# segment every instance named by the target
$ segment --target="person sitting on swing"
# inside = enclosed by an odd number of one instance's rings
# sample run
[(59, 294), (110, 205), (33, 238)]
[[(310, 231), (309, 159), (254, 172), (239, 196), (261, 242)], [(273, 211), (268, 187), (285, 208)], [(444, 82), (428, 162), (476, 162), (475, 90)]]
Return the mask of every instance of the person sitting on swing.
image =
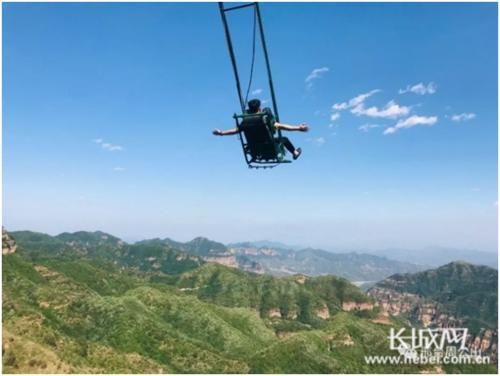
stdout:
[[(296, 131), (307, 132), (310, 128), (304, 123), (296, 126), (279, 123), (274, 120), (274, 116), (271, 109), (267, 107), (261, 110), (261, 103), (259, 99), (253, 99), (248, 102), (248, 107), (247, 114), (256, 114), (262, 112), (267, 114), (274, 129), (279, 129), (289, 131)], [(294, 146), (288, 138), (289, 137), (281, 137), (276, 139), (276, 141), (282, 143), (286, 148), (293, 156), (293, 159), (296, 160), (300, 156), (302, 152), (301, 148), (295, 148)], [(214, 135), (219, 136), (235, 135), (239, 133), (241, 129), (235, 128), (230, 129), (226, 130), (215, 129), (213, 132)]]

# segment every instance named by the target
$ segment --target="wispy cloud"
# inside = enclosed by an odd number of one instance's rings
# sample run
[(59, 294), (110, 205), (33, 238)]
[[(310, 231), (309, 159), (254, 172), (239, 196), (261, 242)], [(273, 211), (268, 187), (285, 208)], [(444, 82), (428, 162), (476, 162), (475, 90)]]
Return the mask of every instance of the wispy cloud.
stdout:
[(420, 82), (420, 83), (413, 85), (407, 85), (405, 89), (401, 89), (399, 90), (399, 94), (403, 94), (411, 92), (412, 93), (420, 95), (430, 94), (434, 94), (437, 90), (437, 85), (433, 82), (431, 82), (426, 85), (424, 83)]
[(358, 129), (361, 131), (366, 133), (367, 132), (372, 129), (381, 127), (381, 125), (375, 124), (363, 124), (365, 125), (361, 125)]
[(410, 107), (406, 106), (402, 106), (398, 104), (394, 101), (390, 101), (381, 109), (375, 106), (367, 108), (364, 107), (364, 103), (360, 103), (351, 110), (352, 113), (358, 116), (365, 116), (377, 118), (388, 118), (388, 119), (400, 117), (408, 115), (410, 111)]
[(263, 93), (263, 89), (259, 88), (257, 89), (256, 89), (252, 91), (251, 90), (251, 95), (259, 95)]
[(94, 139), (93, 142), (101, 146), (102, 149), (108, 151), (121, 151), (125, 149), (123, 147), (119, 145), (115, 145), (107, 142), (104, 142), (104, 140), (100, 138), (96, 139)]
[(388, 134), (392, 134), (396, 132), (400, 129), (409, 128), (419, 125), (424, 125), (431, 126), (435, 124), (438, 120), (437, 116), (423, 116), (413, 115), (413, 116), (400, 120), (392, 127), (386, 128), (383, 133), (387, 135)]
[(101, 145), (104, 150), (111, 151), (122, 151), (123, 149), (123, 147), (119, 145), (115, 145), (108, 143), (102, 143)]
[(323, 145), (326, 141), (327, 140), (323, 137), (317, 137), (315, 138), (307, 138), (305, 141), (314, 143), (319, 146)]
[(460, 114), (455, 114), (451, 116), (451, 120), (457, 122), (467, 121), (476, 118), (476, 114), (474, 113), (462, 113)]
[(322, 68), (317, 68), (312, 70), (310, 74), (305, 78), (305, 84), (306, 82), (308, 88), (311, 88), (313, 84), (313, 81), (318, 79), (322, 77), (329, 71), (329, 67), (320, 67)]
[(115, 167), (114, 166), (113, 171), (120, 172), (125, 171), (125, 168), (121, 167), (117, 166), (119, 167)]
[(332, 107), (332, 109), (337, 111), (349, 109), (357, 106), (363, 103), (366, 99), (380, 91), (379, 89), (375, 89), (371, 91), (366, 93), (361, 94), (345, 102), (335, 103)]
[(340, 118), (341, 114), (340, 116), (340, 113), (336, 112), (337, 113), (332, 113), (330, 117), (330, 119), (332, 122), (335, 121)]

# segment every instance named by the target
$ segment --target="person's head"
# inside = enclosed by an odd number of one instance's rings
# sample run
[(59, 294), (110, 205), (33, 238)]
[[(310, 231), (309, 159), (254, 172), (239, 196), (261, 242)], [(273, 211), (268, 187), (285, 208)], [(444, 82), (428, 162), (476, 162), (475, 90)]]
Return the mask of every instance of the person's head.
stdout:
[(259, 99), (253, 99), (248, 102), (248, 112), (251, 113), (256, 113), (260, 111), (260, 109), (261, 103)]

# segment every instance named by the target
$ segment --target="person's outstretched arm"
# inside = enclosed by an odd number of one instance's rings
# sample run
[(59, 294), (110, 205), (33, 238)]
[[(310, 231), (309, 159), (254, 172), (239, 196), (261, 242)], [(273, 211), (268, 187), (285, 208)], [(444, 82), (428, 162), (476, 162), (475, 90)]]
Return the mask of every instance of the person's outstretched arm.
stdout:
[(213, 130), (212, 134), (219, 136), (234, 135), (239, 133), (240, 132), (238, 128), (231, 128), (233, 129), (223, 130), (217, 129)]
[(303, 123), (297, 126), (289, 125), (277, 122), (274, 124), (275, 128), (283, 130), (292, 131), (297, 131), (306, 132), (310, 129), (309, 128), (305, 123)]

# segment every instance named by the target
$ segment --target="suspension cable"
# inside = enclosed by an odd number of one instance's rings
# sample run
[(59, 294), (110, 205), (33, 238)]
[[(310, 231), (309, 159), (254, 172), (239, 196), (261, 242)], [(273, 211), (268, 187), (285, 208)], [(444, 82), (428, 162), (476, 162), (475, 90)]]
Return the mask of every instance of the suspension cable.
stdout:
[(253, 32), (252, 51), (252, 56), (250, 72), (249, 78), (248, 85), (245, 97), (245, 109), (247, 106), (248, 102), (248, 98), (250, 91), (253, 79), (254, 67), (255, 63), (256, 49), (256, 34), (257, 14), (257, 10), (258, 9), (254, 8)]

